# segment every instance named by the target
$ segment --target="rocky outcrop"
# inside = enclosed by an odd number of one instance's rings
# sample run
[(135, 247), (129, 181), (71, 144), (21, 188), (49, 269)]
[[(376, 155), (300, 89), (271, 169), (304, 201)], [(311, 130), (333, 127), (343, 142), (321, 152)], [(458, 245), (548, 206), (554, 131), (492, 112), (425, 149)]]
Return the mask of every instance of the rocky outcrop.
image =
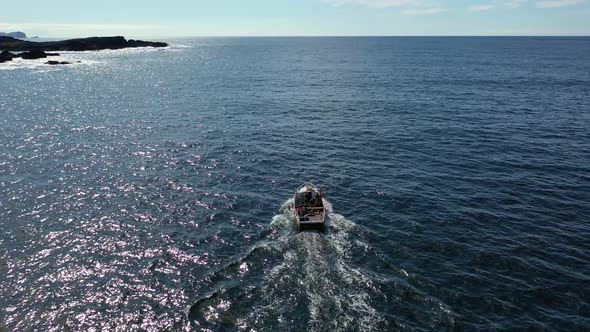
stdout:
[(19, 39), (23, 39), (27, 38), (27, 36), (24, 32), (18, 31), (16, 32), (12, 32), (8, 33), (0, 32), (0, 36), (6, 36)]
[[(136, 40), (127, 40), (123, 37), (119, 36), (115, 37), (96, 37), (47, 42), (34, 42), (21, 40), (8, 36), (0, 36), (0, 50), (4, 50), (0, 54), (0, 63), (10, 61), (15, 58), (20, 57), (24, 59), (35, 59), (46, 58), (49, 56), (59, 56), (59, 53), (48, 53), (48, 51), (82, 51), (112, 49), (118, 49), (144, 47), (168, 47), (167, 43)], [(64, 64), (70, 64), (65, 62), (49, 61), (45, 63), (51, 65)], [(15, 54), (8, 51), (20, 51), (20, 54)]]
[(128, 40), (128, 47), (166, 47), (169, 45), (168, 44), (160, 42), (148, 42), (139, 40), (135, 40), (131, 39), (132, 40)]
[(65, 61), (60, 62), (60, 61), (49, 60), (51, 61), (48, 61), (44, 64), (53, 65), (67, 65), (72, 63)]
[(0, 63), (11, 61), (15, 58), (20, 58), (29, 60), (30, 59), (35, 59), (46, 58), (49, 56), (58, 56), (61, 54), (55, 53), (47, 53), (43, 51), (37, 50), (33, 50), (28, 52), (23, 52), (19, 54), (15, 54), (8, 51), (2, 51), (0, 54)]
[(60, 54), (54, 53), (47, 53), (43, 51), (39, 50), (32, 50), (32, 51), (20, 53), (18, 56), (24, 59), (35, 59), (46, 58), (49, 56), (57, 56)]
[(8, 51), (4, 51), (0, 53), (0, 63), (3, 63), (8, 61), (12, 61), (13, 58), (18, 57), (17, 55), (12, 53)]
[(31, 51), (35, 50), (46, 51), (84, 51), (93, 50), (116, 49), (143, 47), (165, 47), (169, 45), (161, 42), (153, 42), (137, 40), (126, 40), (123, 36), (111, 37), (95, 37), (47, 42), (35, 42), (19, 40), (11, 37), (0, 37), (0, 50), (17, 51)]

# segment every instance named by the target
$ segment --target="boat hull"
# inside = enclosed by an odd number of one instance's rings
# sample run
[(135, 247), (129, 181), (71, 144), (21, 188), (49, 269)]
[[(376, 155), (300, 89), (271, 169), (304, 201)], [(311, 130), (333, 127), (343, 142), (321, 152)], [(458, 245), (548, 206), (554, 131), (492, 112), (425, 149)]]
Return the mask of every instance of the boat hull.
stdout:
[(325, 223), (323, 222), (298, 222), (298, 227), (299, 231), (324, 231), (325, 227)]

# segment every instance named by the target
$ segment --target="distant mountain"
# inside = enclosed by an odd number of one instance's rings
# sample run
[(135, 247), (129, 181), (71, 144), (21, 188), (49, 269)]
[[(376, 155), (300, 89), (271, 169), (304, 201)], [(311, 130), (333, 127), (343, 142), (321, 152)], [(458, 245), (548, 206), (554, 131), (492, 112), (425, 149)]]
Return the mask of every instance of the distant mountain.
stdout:
[(7, 36), (19, 39), (23, 39), (28, 37), (27, 36), (24, 32), (16, 31), (18, 32), (12, 32), (8, 33), (0, 32), (0, 36)]

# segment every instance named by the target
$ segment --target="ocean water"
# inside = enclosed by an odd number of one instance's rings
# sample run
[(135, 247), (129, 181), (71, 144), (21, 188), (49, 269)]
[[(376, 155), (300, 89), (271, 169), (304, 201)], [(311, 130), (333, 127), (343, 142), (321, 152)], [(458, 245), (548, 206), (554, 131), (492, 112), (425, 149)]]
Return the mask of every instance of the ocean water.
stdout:
[[(167, 331), (350, 331), (515, 330), (580, 331), (590, 330), (590, 38), (407, 38), (214, 38), (171, 40), (170, 48), (66, 53), (58, 60), (82, 60), (80, 64), (57, 67), (43, 66), (43, 60), (1, 64), (0, 74), (0, 331), (118, 330)], [(295, 189), (308, 180), (322, 187), (332, 206), (326, 233), (298, 233), (288, 207)]]

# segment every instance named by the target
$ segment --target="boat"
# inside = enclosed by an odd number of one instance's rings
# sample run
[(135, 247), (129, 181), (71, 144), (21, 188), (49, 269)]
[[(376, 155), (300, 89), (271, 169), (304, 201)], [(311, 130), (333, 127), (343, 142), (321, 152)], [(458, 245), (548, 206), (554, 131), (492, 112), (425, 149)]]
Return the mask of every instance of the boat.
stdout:
[(323, 194), (319, 188), (312, 184), (306, 183), (298, 188), (294, 196), (294, 212), (298, 227), (300, 231), (313, 230), (323, 231), (325, 224), (325, 209), (324, 205)]

